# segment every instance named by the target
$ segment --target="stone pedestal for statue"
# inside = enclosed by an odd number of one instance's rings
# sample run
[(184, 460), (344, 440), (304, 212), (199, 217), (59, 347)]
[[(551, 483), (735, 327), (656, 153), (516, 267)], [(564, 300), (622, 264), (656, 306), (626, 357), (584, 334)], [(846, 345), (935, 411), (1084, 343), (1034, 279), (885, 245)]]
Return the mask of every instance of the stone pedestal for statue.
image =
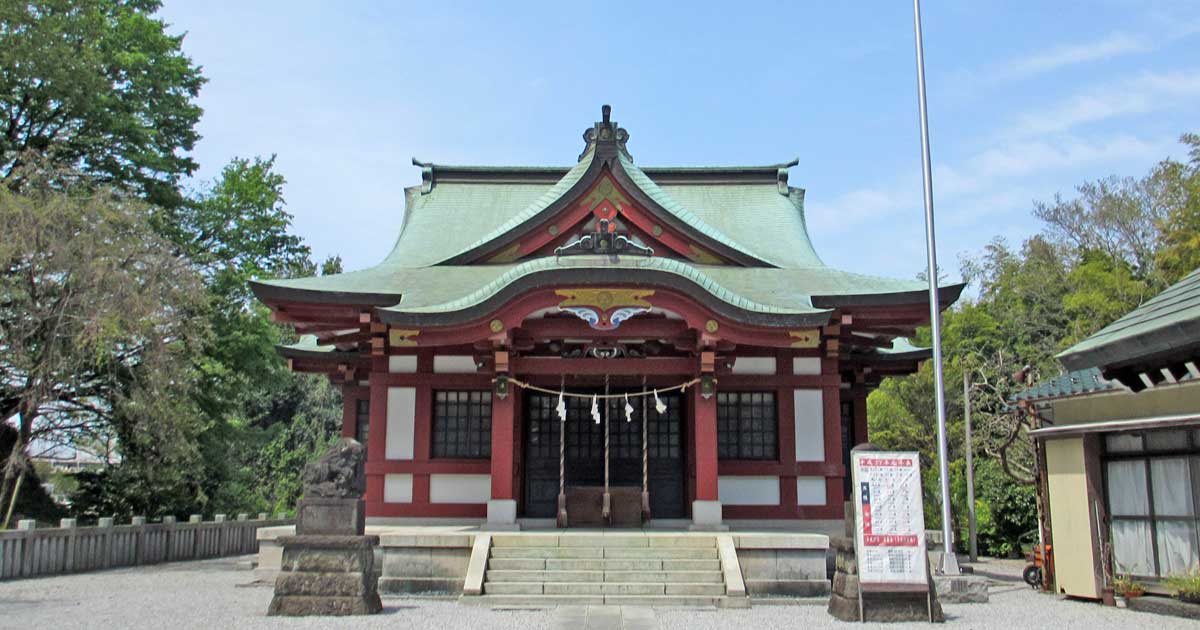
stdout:
[(928, 583), (929, 592), (913, 592), (893, 591), (869, 592), (860, 610), (860, 584), (854, 537), (855, 521), (853, 505), (846, 503), (846, 536), (835, 536), (830, 538), (830, 545), (836, 552), (835, 571), (827, 613), (841, 621), (856, 622), (861, 620), (869, 622), (901, 622), (905, 621), (944, 622), (944, 615), (931, 577)]
[(365, 488), (363, 469), (364, 448), (351, 438), (343, 438), (319, 460), (307, 466), (304, 473), (304, 496), (298, 507), (296, 535), (280, 537), (278, 541), (283, 547), (281, 570), (276, 580), (274, 596), (266, 614), (285, 616), (327, 616), (373, 614), (381, 612), (382, 606), (378, 593), (373, 549), (379, 542), (378, 536), (364, 536), (364, 503), (361, 497)]

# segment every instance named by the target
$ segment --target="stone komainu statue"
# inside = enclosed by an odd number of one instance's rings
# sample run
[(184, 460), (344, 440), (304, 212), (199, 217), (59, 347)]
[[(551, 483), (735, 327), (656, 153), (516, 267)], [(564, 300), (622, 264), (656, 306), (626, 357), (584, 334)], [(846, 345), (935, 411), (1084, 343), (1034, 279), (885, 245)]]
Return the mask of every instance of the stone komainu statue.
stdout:
[(329, 448), (321, 458), (306, 465), (302, 477), (304, 498), (360, 498), (365, 492), (365, 479), (364, 470), (365, 448), (362, 444), (351, 438), (343, 437)]

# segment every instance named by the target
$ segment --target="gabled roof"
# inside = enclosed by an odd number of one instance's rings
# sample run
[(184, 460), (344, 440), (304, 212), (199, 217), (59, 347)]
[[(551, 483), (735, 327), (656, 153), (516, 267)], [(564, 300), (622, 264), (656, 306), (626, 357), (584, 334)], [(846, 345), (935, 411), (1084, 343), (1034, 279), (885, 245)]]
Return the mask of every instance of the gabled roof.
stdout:
[[(383, 317), (398, 321), (444, 321), (478, 314), (481, 305), (494, 304), (519, 287), (554, 273), (556, 278), (579, 277), (584, 281), (661, 284), (697, 287), (710, 305), (744, 321), (777, 322), (777, 326), (824, 323), (832, 309), (844, 305), (919, 304), (927, 300), (924, 282), (851, 274), (824, 266), (809, 238), (804, 215), (804, 191), (787, 185), (788, 170), (795, 162), (743, 167), (639, 168), (624, 146), (629, 133), (607, 118), (585, 133), (587, 146), (574, 167), (507, 167), (445, 166), (416, 162), (422, 169), (422, 184), (405, 190), (407, 203), (401, 233), (391, 253), (377, 266), (359, 271), (321, 277), (255, 282), (252, 287), (261, 300), (375, 306)], [(650, 258), (592, 259), (584, 256), (529, 258), (499, 265), (479, 263), (572, 203), (600, 177), (610, 177), (653, 217), (736, 264), (720, 265), (656, 256)], [(942, 287), (943, 306), (956, 300), (964, 285)]]
[(1200, 268), (1180, 281), (1096, 333), (1059, 354), (1058, 358), (1068, 369), (1076, 370), (1097, 366), (1106, 371), (1128, 366), (1137, 366), (1154, 371), (1171, 363), (1190, 360), (1200, 352)]

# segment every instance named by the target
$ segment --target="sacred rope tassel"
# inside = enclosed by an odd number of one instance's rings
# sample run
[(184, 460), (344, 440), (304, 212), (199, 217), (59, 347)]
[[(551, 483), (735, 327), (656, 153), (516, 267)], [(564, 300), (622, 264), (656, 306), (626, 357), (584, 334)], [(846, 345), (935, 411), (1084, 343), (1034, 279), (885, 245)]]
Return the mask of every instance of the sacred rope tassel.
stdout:
[(564, 392), (560, 390), (556, 408), (556, 412), (561, 422), (566, 422), (567, 418), (567, 411), (564, 399)]
[(665, 413), (667, 409), (667, 405), (659, 398), (657, 388), (653, 393), (655, 404), (655, 408), (657, 413), (661, 414)]
[(595, 395), (593, 395), (591, 409), (591, 415), (594, 419), (594, 423), (598, 425), (601, 421), (601, 418), (598, 406), (598, 397)]
[(634, 410), (629, 401), (628, 393), (625, 396), (625, 404), (624, 409), (626, 417), (626, 422), (628, 423), (632, 421), (632, 414)]

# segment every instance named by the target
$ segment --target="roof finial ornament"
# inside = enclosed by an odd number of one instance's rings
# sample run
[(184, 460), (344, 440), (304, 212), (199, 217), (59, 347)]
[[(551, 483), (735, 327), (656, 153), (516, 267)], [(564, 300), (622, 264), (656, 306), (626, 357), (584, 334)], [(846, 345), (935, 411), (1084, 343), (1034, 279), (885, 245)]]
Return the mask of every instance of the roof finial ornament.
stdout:
[(611, 106), (605, 103), (602, 107), (602, 120), (585, 131), (583, 135), (586, 145), (585, 149), (578, 159), (582, 160), (594, 148), (597, 157), (606, 162), (616, 158), (619, 153), (624, 153), (627, 158), (632, 159), (625, 146), (629, 136), (628, 132), (611, 120)]

